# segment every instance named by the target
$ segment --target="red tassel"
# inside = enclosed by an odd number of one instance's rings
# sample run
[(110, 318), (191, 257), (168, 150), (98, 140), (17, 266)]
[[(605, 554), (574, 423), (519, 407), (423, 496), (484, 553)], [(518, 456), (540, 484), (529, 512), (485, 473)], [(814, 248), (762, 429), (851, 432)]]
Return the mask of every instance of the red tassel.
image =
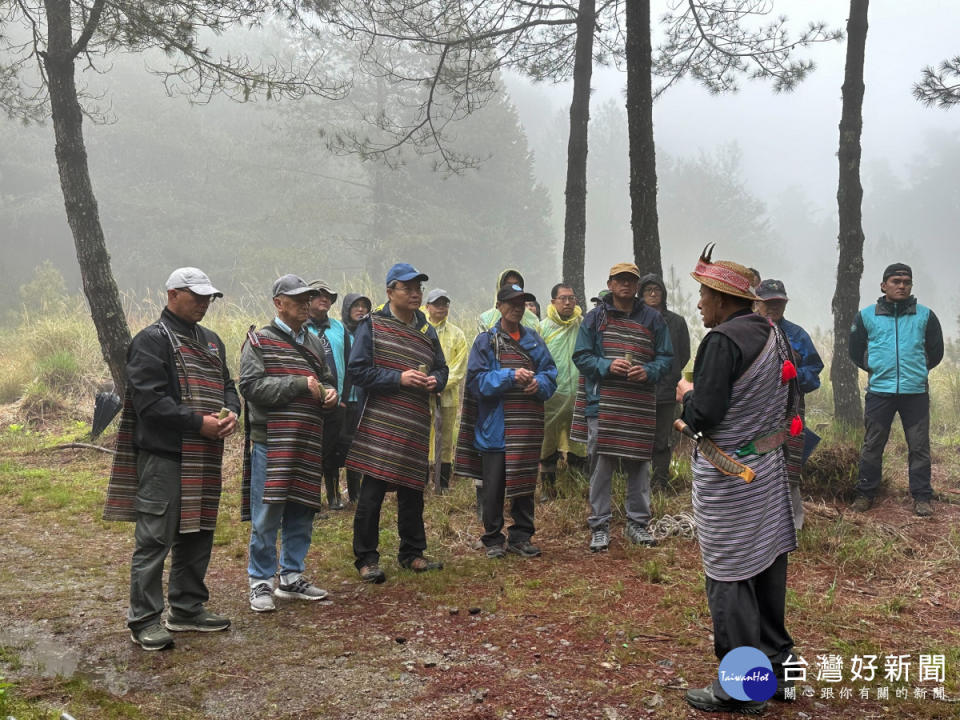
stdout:
[(794, 437), (798, 436), (803, 430), (803, 421), (799, 415), (795, 415), (791, 420), (790, 429), (790, 435)]
[(782, 367), (782, 371), (781, 375), (782, 383), (786, 383), (797, 377), (797, 372), (794, 364), (789, 360), (784, 360)]

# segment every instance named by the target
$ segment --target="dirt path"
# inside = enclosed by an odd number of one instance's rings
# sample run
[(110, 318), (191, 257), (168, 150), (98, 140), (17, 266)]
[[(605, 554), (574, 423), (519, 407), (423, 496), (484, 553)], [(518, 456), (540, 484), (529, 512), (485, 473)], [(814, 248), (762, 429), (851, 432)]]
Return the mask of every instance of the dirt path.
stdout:
[[(537, 506), (542, 559), (489, 561), (474, 550), (469, 486), (443, 498), (428, 497), (430, 548), (448, 564), (444, 572), (423, 578), (398, 569), (390, 556), (396, 546), (392, 505), (385, 504), (383, 546), (388, 582), (380, 587), (359, 584), (349, 560), (350, 516), (337, 512), (318, 522), (308, 562), (313, 578), (330, 591), (330, 603), (281, 602), (275, 614), (250, 613), (245, 592), (246, 527), (234, 519), (235, 488), (228, 486), (208, 579), (212, 608), (233, 618), (231, 631), (206, 635), (182, 634), (171, 652), (145, 653), (131, 643), (123, 625), (133, 528), (98, 521), (99, 494), (108, 459), (82, 452), (0, 450), (1, 508), (5, 519), (0, 556), (0, 671), (33, 706), (66, 709), (76, 718), (345, 718), (389, 720), (407, 718), (707, 718), (685, 706), (683, 688), (705, 685), (716, 672), (697, 544), (673, 537), (654, 549), (628, 549), (617, 535), (609, 554), (590, 555), (578, 499)], [(772, 717), (959, 717), (956, 705), (931, 699), (932, 683), (907, 683), (930, 688), (926, 697), (889, 700), (823, 698), (815, 676), (817, 655), (866, 653), (913, 654), (946, 652), (947, 695), (957, 693), (960, 604), (960, 507), (940, 503), (932, 520), (917, 520), (898, 489), (870, 515), (851, 517), (833, 504), (811, 513), (790, 567), (789, 627), (810, 668), (811, 696), (771, 708)], [(661, 500), (672, 513), (688, 507), (688, 496), (681, 493)]]

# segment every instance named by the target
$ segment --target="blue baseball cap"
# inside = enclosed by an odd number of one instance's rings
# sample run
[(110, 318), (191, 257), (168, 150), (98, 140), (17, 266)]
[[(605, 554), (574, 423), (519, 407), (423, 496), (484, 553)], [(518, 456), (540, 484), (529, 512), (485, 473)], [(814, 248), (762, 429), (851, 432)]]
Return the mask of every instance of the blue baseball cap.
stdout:
[(406, 282), (414, 280), (425, 281), (429, 279), (427, 275), (416, 269), (413, 265), (406, 263), (398, 263), (393, 265), (387, 273), (386, 278), (386, 285), (388, 286), (394, 282)]

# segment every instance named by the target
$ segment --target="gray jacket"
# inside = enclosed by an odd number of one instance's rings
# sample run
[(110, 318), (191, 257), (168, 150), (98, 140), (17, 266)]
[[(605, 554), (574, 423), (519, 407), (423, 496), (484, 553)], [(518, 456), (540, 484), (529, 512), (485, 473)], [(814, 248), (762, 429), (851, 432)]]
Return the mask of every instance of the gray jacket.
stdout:
[[(246, 411), (250, 427), (250, 437), (253, 442), (265, 443), (267, 439), (266, 426), (268, 413), (272, 408), (285, 406), (294, 398), (308, 393), (308, 378), (300, 375), (269, 376), (266, 373), (260, 350), (248, 341), (243, 346), (240, 365), (239, 388), (246, 402)], [(318, 380), (324, 389), (336, 389), (335, 377), (326, 364), (324, 357), (324, 350), (317, 337), (306, 331), (303, 345), (317, 356), (321, 363), (321, 372), (318, 376)], [(283, 330), (272, 323), (264, 332), (274, 337), (292, 343), (292, 338)]]

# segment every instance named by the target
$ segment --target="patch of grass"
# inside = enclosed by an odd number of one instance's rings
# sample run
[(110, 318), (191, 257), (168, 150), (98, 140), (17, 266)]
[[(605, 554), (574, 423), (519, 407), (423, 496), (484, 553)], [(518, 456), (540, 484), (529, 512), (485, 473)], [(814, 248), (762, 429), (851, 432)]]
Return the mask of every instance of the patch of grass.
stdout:
[(898, 595), (886, 599), (878, 605), (878, 609), (883, 613), (889, 616), (899, 616), (909, 607), (910, 603), (906, 598)]
[[(19, 654), (14, 649), (0, 645), (0, 664), (13, 671), (17, 671), (21, 669), (23, 665)], [(2, 682), (2, 676), (0, 676), (0, 682)]]
[(650, 583), (657, 584), (664, 582), (665, 579), (664, 570), (660, 563), (656, 559), (652, 559), (645, 562), (643, 566), (641, 576)]
[(82, 371), (76, 356), (69, 349), (60, 349), (38, 360), (36, 367), (38, 378), (50, 387), (60, 388), (74, 385), (82, 376)]

